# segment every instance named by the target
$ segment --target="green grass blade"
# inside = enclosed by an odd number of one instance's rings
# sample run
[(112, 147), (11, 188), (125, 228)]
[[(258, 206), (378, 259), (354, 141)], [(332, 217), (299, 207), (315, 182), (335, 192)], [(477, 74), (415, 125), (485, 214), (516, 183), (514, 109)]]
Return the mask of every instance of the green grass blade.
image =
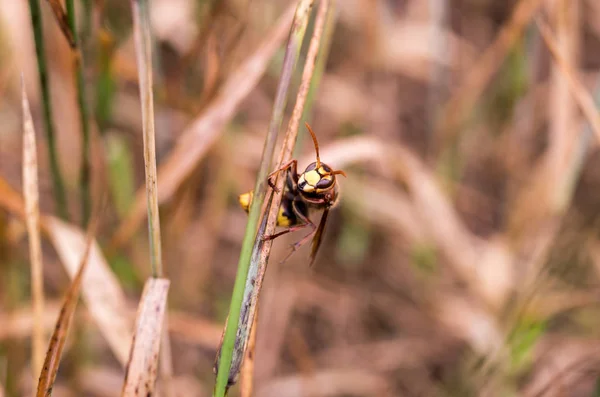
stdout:
[(79, 184), (80, 188), (82, 211), (82, 224), (87, 226), (91, 212), (91, 201), (90, 178), (91, 169), (90, 148), (90, 132), (88, 114), (88, 108), (86, 98), (82, 53), (78, 38), (78, 34), (76, 26), (76, 20), (74, 0), (66, 0), (66, 12), (69, 25), (76, 47), (74, 52), (75, 66), (75, 75), (77, 91), (77, 98), (80, 115), (80, 120), (82, 135), (82, 159)]
[[(263, 241), (260, 236), (273, 234), (280, 205), (283, 188), (285, 178), (279, 178), (276, 184), (279, 192), (271, 196), (265, 211), (269, 214), (264, 216), (252, 251), (250, 267), (248, 272), (242, 305), (245, 311), (240, 316), (231, 373), (240, 369), (248, 343), (257, 309), (257, 305), (269, 258), (272, 241)], [(321, 50), (324, 28), (326, 24), (329, 7), (331, 2), (327, 0), (321, 0), (315, 23), (315, 28), (312, 35), (293, 112), (287, 128), (282, 150), (279, 157), (279, 164), (287, 163), (291, 159), (294, 146), (297, 140), (299, 123), (306, 106), (308, 95), (314, 76), (317, 57)]]
[(218, 369), (214, 396), (221, 397), (225, 395), (228, 385), (229, 376), (242, 302), (253, 246), (256, 236), (257, 227), (266, 191), (266, 179), (270, 170), (276, 142), (283, 117), (292, 75), (300, 52), (313, 1), (309, 0), (300, 0), (297, 5), (284, 59), (282, 73), (278, 87), (268, 133), (266, 138), (258, 174), (254, 190), (255, 194), (250, 210), (245, 234), (242, 245), (229, 313), (229, 319), (226, 326), (223, 342), (217, 364)]
[(58, 162), (58, 157), (52, 115), (52, 109), (50, 91), (47, 70), (41, 11), (40, 7), (39, 0), (29, 0), (31, 19), (34, 32), (35, 45), (41, 91), (43, 100), (43, 117), (48, 145), (50, 169), (52, 177), (54, 198), (56, 203), (58, 215), (64, 219), (68, 219), (67, 204), (67, 198), (64, 183)]

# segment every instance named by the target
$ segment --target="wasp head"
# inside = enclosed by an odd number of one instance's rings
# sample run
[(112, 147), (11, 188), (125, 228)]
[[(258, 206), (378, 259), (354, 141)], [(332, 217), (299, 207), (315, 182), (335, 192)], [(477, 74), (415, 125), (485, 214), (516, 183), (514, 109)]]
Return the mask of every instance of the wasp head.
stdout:
[(327, 164), (321, 163), (319, 167), (318, 162), (313, 162), (306, 168), (304, 172), (300, 174), (298, 181), (298, 188), (301, 193), (312, 194), (322, 194), (334, 188), (336, 184), (335, 172)]
[(308, 165), (303, 173), (299, 175), (297, 184), (299, 192), (307, 201), (320, 204), (320, 203), (333, 204), (337, 196), (336, 183), (336, 175), (340, 175), (346, 176), (344, 172), (340, 170), (334, 170), (329, 166), (320, 161), (319, 148), (316, 136), (307, 122), (306, 126), (313, 140), (316, 154), (316, 161)]

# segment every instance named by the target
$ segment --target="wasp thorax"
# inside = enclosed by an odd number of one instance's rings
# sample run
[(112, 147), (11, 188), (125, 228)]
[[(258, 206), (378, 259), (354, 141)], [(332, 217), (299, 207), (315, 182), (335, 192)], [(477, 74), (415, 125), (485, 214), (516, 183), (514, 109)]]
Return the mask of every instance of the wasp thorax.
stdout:
[(298, 188), (301, 192), (308, 193), (321, 193), (330, 189), (335, 185), (335, 176), (332, 172), (331, 168), (325, 164), (321, 163), (319, 168), (317, 168), (317, 162), (312, 162), (299, 177), (298, 182)]

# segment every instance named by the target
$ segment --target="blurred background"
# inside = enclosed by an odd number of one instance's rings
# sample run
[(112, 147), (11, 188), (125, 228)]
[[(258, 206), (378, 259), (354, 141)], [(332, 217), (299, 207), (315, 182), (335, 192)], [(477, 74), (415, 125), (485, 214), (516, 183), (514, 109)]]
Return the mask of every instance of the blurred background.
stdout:
[[(593, 0), (339, 0), (335, 2), (335, 23), (308, 119), (319, 139), (322, 161), (347, 173), (348, 178), (338, 178), (343, 196), (330, 215), (323, 243), (313, 268), (308, 268), (309, 245), (279, 265), (301, 232), (275, 240), (260, 302), (255, 361), (255, 396), (600, 396), (600, 206), (600, 153), (597, 145), (598, 113), (592, 106), (600, 91), (600, 2)], [(279, 77), (289, 28), (276, 28), (291, 0), (151, 0), (157, 153), (164, 267), (172, 286), (169, 295), (169, 323), (176, 390), (179, 396), (209, 396), (213, 390), (213, 361), (229, 306), (247, 215), (238, 205), (237, 196), (253, 188)], [(114, 0), (76, 1), (91, 129), (91, 183), (94, 198), (108, 191), (108, 210), (101, 220), (98, 243), (124, 294), (132, 322), (144, 282), (150, 274), (146, 219), (141, 115), (130, 3)], [(56, 214), (31, 19), (27, 2), (4, 0), (0, 7), (0, 194), (8, 198), (7, 188), (22, 192), (21, 72), (31, 104), (38, 141), (40, 204), (43, 214)], [(0, 395), (23, 396), (31, 391), (31, 320), (28, 241), (23, 218), (0, 199)], [(71, 51), (46, 1), (40, 1), (59, 164), (65, 182), (70, 223), (81, 225), (79, 182), (82, 139)], [(59, 396), (111, 396), (119, 394), (125, 373), (83, 303), (78, 308), (54, 391)], [(51, 330), (70, 279), (52, 245), (43, 239), (47, 331)], [(296, 154), (301, 170), (314, 159), (314, 150), (305, 128), (300, 128)], [(304, 48), (294, 77), (285, 122), (290, 115), (302, 70)]]

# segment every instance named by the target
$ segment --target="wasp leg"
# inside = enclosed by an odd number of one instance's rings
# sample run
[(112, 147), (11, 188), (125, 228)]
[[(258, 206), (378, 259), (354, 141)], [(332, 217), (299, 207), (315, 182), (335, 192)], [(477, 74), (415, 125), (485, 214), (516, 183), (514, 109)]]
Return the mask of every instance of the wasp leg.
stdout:
[(293, 159), (268, 175), (267, 180), (267, 181), (269, 185), (273, 190), (277, 192), (280, 190), (276, 188), (276, 187), (272, 179), (279, 174), (279, 173), (288, 169), (292, 172), (292, 176), (296, 182), (298, 178), (297, 173), (297, 160)]
[(308, 227), (312, 228), (312, 234), (316, 230), (317, 226), (307, 217), (301, 212), (297, 206), (297, 202), (293, 200), (292, 204), (292, 208), (294, 212), (297, 217), (301, 222), (300, 224), (294, 226), (288, 227), (288, 228), (277, 233), (271, 235), (267, 235), (263, 236), (263, 240), (272, 240), (282, 235), (299, 230)]
[(291, 249), (287, 256), (279, 263), (281, 264), (285, 262), (295, 251), (307, 242), (317, 233), (318, 229), (316, 225), (298, 209), (296, 201), (294, 201), (292, 205), (295, 213), (299, 220), (303, 222), (302, 224), (294, 226), (275, 234), (268, 236), (262, 237), (265, 239), (273, 239), (282, 235), (290, 232), (299, 230), (303, 228), (309, 227), (312, 229), (309, 233), (296, 243), (291, 244)]
[[(282, 264), (290, 258), (292, 254), (302, 246), (308, 242), (313, 237), (317, 230), (313, 229), (312, 231), (296, 243), (290, 245), (291, 249), (287, 256), (279, 263)], [(312, 258), (311, 260), (311, 266), (312, 264)]]
[(307, 227), (313, 227), (313, 230), (316, 226), (314, 224), (310, 224), (304, 223), (305, 224), (296, 225), (279, 232), (271, 235), (267, 235), (263, 236), (263, 240), (272, 240), (280, 236), (288, 233), (297, 231), (303, 229)]

